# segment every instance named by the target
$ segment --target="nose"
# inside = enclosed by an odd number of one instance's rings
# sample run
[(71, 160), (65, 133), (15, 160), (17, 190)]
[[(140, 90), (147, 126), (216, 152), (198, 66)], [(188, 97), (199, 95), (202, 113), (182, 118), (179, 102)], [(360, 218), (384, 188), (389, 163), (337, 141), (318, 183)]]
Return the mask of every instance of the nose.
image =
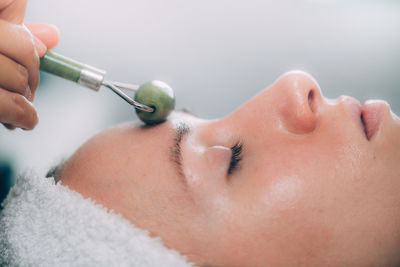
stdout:
[(292, 71), (284, 74), (269, 88), (265, 90), (243, 105), (241, 113), (252, 113), (247, 116), (248, 119), (254, 118), (259, 122), (275, 121), (277, 126), (289, 132), (296, 134), (305, 134), (311, 132), (315, 129), (318, 122), (318, 117), (320, 113), (323, 100), (322, 94), (318, 84), (312, 76), (302, 71)]
[(317, 124), (321, 105), (323, 99), (320, 87), (312, 76), (302, 71), (292, 71), (281, 76), (273, 86), (272, 91), (272, 98), (276, 98), (277, 106), (277, 112), (282, 124), (287, 130), (296, 134), (305, 134), (314, 130)]

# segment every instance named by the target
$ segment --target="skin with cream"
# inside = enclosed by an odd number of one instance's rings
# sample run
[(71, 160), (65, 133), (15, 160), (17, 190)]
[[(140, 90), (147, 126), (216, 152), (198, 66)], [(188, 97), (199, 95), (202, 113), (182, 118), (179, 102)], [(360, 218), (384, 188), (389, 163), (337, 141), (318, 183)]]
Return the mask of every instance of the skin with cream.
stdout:
[[(153, 127), (143, 127), (139, 124), (129, 123), (110, 128), (89, 140), (66, 162), (60, 176), (63, 184), (119, 213), (136, 225), (150, 231), (152, 235), (161, 237), (166, 246), (177, 250), (199, 265), (237, 266), (395, 266), (400, 263), (400, 120), (383, 101), (369, 102), (362, 106), (353, 98), (342, 96), (336, 99), (324, 98), (316, 81), (305, 72), (287, 72), (275, 82), (228, 116), (217, 120), (205, 120), (176, 111), (167, 122)], [(242, 146), (234, 167), (230, 172), (235, 144)]]

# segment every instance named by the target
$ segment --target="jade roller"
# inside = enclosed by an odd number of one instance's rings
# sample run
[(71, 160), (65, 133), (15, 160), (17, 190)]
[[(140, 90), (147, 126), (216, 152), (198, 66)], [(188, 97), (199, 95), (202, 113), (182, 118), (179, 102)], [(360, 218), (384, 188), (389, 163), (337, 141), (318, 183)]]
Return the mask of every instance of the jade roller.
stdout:
[[(102, 85), (110, 89), (128, 103), (135, 107), (136, 112), (139, 118), (145, 123), (149, 125), (156, 124), (165, 121), (170, 113), (175, 109), (175, 97), (172, 88), (163, 82), (154, 80), (143, 84), (139, 86), (136, 85), (105, 80), (106, 72), (91, 66), (83, 64), (53, 52), (49, 51), (40, 59), (40, 69), (47, 72), (82, 85), (93, 90), (98, 91)], [(134, 100), (125, 94), (122, 90), (129, 90), (135, 92)]]

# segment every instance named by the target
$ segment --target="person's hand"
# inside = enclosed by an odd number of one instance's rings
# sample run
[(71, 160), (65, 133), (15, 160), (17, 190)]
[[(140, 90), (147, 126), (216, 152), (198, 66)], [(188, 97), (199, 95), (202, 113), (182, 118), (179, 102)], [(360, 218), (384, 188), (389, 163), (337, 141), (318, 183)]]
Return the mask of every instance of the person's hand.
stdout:
[(0, 122), (9, 129), (13, 129), (19, 127), (28, 130), (33, 129), (36, 125), (38, 121), (36, 110), (32, 104), (39, 81), (39, 58), (58, 43), (58, 31), (54, 26), (36, 23), (23, 25), (23, 19), (25, 14), (26, 4), (27, 0), (0, 0)]

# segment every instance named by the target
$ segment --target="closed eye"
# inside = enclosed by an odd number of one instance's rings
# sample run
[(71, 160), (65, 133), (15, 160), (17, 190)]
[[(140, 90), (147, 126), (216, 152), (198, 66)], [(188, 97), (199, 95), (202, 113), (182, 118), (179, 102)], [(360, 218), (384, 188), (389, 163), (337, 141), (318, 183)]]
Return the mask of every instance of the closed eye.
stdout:
[(232, 154), (228, 170), (228, 175), (229, 175), (233, 174), (235, 170), (237, 170), (239, 162), (242, 160), (242, 154), (243, 146), (241, 142), (236, 142), (231, 148)]

